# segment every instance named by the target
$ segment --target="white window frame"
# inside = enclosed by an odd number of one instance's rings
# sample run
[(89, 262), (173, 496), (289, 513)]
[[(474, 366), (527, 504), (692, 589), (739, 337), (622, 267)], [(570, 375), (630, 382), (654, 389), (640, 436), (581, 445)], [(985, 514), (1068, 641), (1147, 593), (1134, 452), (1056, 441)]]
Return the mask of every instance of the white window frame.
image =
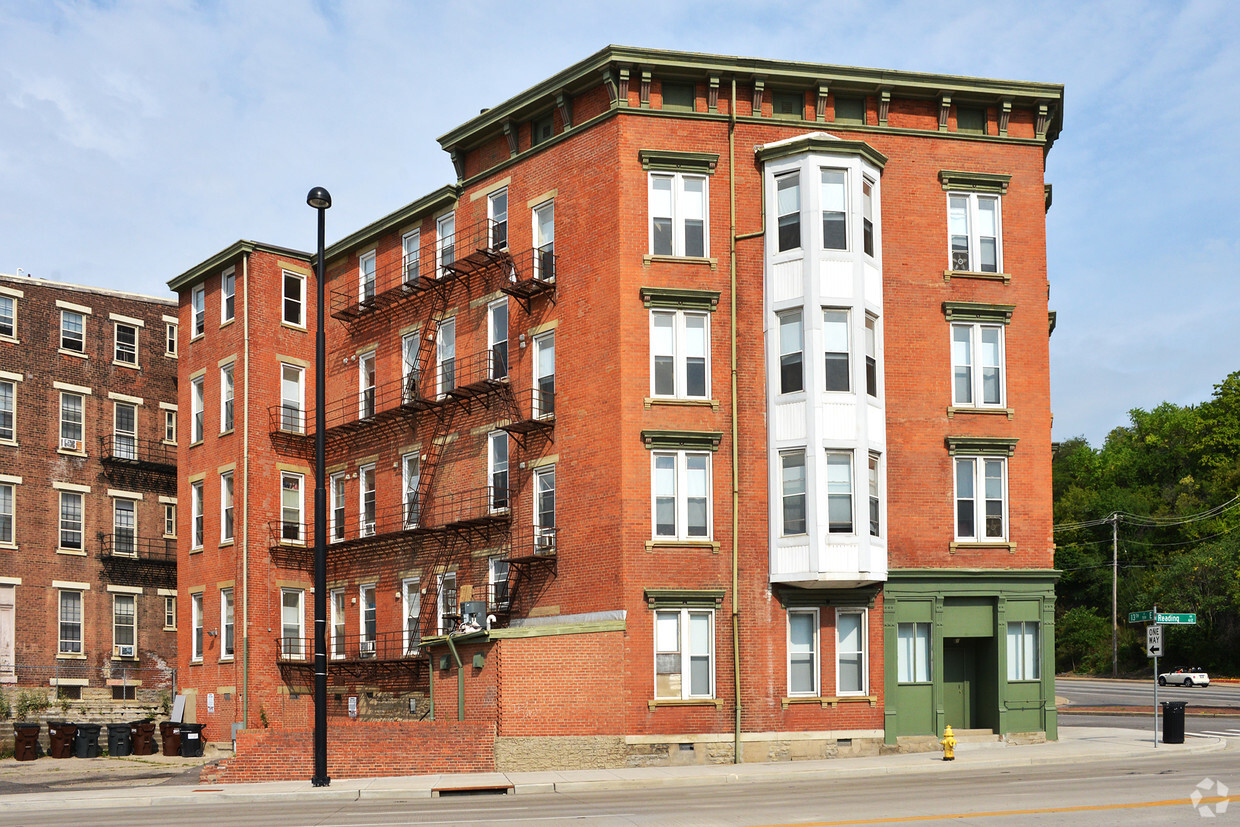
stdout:
[[(305, 522), (304, 518), (305, 512), (305, 477), (302, 473), (288, 472), (282, 472), (280, 476), (280, 503), (281, 537), (284, 541), (303, 545), (306, 541)], [(296, 491), (297, 496), (295, 510), (285, 503), (285, 491)], [(292, 536), (290, 528), (296, 525), (296, 537)], [(289, 516), (296, 516), (296, 521), (289, 520)]]
[(1006, 633), (1007, 677), (1008, 682), (1023, 681), (1040, 681), (1041, 663), (1040, 651), (1041, 647), (1041, 624), (1037, 621), (1008, 621)]
[(16, 548), (16, 499), (17, 483), (5, 481), (0, 483), (0, 547), (9, 548)]
[(371, 350), (358, 356), (358, 420), (365, 420), (373, 417), (376, 412), (377, 380), (376, 351)]
[[(787, 658), (786, 685), (788, 697), (819, 697), (821, 693), (821, 651), (820, 618), (819, 609), (791, 609), (787, 610), (786, 635), (786, 648)], [(808, 651), (794, 650), (795, 643), (793, 639), (794, 621), (795, 617), (808, 617), (811, 625), (812, 637)], [(810, 666), (811, 685), (807, 688), (797, 688), (794, 684), (794, 659), (803, 659), (808, 656)]]
[(205, 596), (200, 591), (190, 594), (191, 600), (191, 661), (201, 663), (204, 657), (204, 628), (205, 622), (203, 601)]
[(883, 474), (882, 455), (877, 452), (869, 452), (867, 466), (867, 482), (868, 504), (867, 519), (869, 535), (873, 537), (883, 537), (884, 512), (883, 503)]
[(875, 207), (877, 200), (875, 191), (878, 186), (877, 181), (867, 176), (863, 176), (862, 181), (862, 252), (869, 257), (875, 257), (877, 246), (874, 215)]
[[(487, 195), (488, 245), (491, 249), (501, 250), (509, 247), (509, 205), (508, 190), (505, 186)], [(502, 198), (502, 207), (500, 203)]]
[(865, 371), (866, 393), (871, 398), (877, 400), (880, 394), (880, 389), (882, 382), (882, 374), (878, 364), (879, 318), (867, 312), (865, 319), (864, 327)]
[(442, 278), (448, 275), (447, 267), (455, 262), (457, 255), (455, 240), (456, 230), (455, 211), (436, 218), (436, 256), (437, 278)]
[(176, 611), (176, 603), (177, 599), (175, 595), (164, 595), (164, 619), (163, 630), (176, 630), (177, 626)]
[[(139, 360), (140, 346), (140, 333), (139, 326), (113, 320), (114, 332), (114, 363), (120, 366), (134, 368), (140, 368)], [(122, 345), (121, 338), (121, 328), (131, 330), (133, 335), (132, 345)]]
[(18, 384), (15, 380), (0, 380), (0, 443), (9, 444), (16, 444), (17, 432), (17, 390)]
[(220, 544), (233, 543), (235, 534), (234, 515), (234, 475), (232, 471), (220, 473)]
[[(827, 530), (829, 534), (855, 535), (857, 525), (856, 502), (856, 477), (853, 451), (829, 449), (825, 452), (826, 491), (827, 501)], [(832, 502), (841, 501), (847, 499), (849, 517), (848, 528), (844, 528), (842, 522), (832, 520)], [(847, 492), (843, 488), (845, 481), (833, 476), (833, 468), (837, 474), (840, 469), (848, 469)]]
[(364, 537), (373, 536), (376, 532), (377, 525), (376, 498), (376, 465), (372, 463), (358, 467), (359, 495), (359, 536)]
[(174, 322), (165, 322), (165, 356), (176, 358), (178, 354), (178, 346), (179, 324)]
[(558, 547), (557, 529), (556, 478), (556, 464), (551, 464), (535, 468), (532, 475), (534, 499), (533, 510), (534, 554), (555, 553)]
[(373, 300), (377, 292), (377, 285), (376, 250), (371, 250), (359, 256), (358, 265), (358, 301), (363, 305)]
[(164, 418), (165, 422), (164, 427), (165, 432), (163, 442), (170, 445), (175, 445), (177, 441), (177, 411), (170, 409), (164, 409)]
[[(785, 395), (804, 392), (806, 388), (804, 361), (805, 334), (804, 315), (801, 308), (794, 308), (776, 313), (777, 329), (776, 334), (779, 343), (778, 360), (776, 367), (779, 384), (779, 395)], [(796, 382), (790, 381), (793, 367), (796, 367)]]
[[(649, 172), (648, 177), (648, 249), (651, 256), (666, 256), (686, 258), (710, 258), (710, 223), (709, 176), (700, 174), (673, 172)], [(700, 253), (690, 252), (690, 246), (687, 242), (689, 224), (693, 221), (701, 221), (702, 247)], [(657, 250), (655, 225), (660, 221), (666, 222), (671, 234), (670, 250)], [(701, 217), (691, 217), (693, 196), (685, 187), (688, 181), (701, 182)], [(664, 210), (656, 204), (656, 181), (668, 181), (669, 185), (667, 197), (670, 209)]]
[(419, 367), (418, 363), (422, 341), (420, 330), (402, 334), (401, 345), (401, 370), (402, 404), (408, 404), (418, 398)]
[(420, 515), (419, 489), (420, 481), (420, 454), (416, 451), (402, 455), (401, 462), (403, 517), (405, 530), (412, 529), (417, 527)]
[[(136, 500), (122, 497), (113, 497), (112, 518), (113, 552), (119, 556), (138, 557), (137, 543), (139, 535), (138, 528), (138, 509)], [(123, 547), (120, 539), (122, 532), (126, 528), (129, 534), (127, 547)], [(128, 515), (131, 523), (127, 526), (123, 524), (124, 515)]]
[[(280, 376), (281, 409), (280, 428), (284, 431), (294, 433), (306, 433), (305, 403), (305, 371), (303, 367), (287, 363), (281, 363)], [(291, 386), (296, 390), (296, 398), (289, 397), (288, 391)]]
[(450, 317), (443, 320), (439, 325), (436, 338), (436, 395), (441, 398), (456, 386), (456, 322), (455, 317)]
[[(1007, 461), (1006, 457), (956, 455), (953, 460), (955, 538), (959, 542), (1006, 542), (1008, 534), (1008, 482)], [(988, 505), (996, 501), (986, 486), (990, 473), (994, 468), (998, 468), (1000, 491), (999, 504), (1000, 532), (991, 535), (987, 525)], [(966, 502), (972, 502), (970, 507), (973, 523), (973, 534), (962, 533), (961, 516)], [(966, 481), (971, 484), (971, 491), (962, 490)]]
[[(306, 329), (306, 277), (302, 274), (283, 269), (281, 279), (282, 293), (281, 314), (280, 319), (282, 324), (302, 329)], [(296, 319), (289, 319), (290, 310), (295, 310)], [(295, 288), (290, 293), (290, 287)]]
[[(84, 553), (85, 511), (86, 498), (82, 492), (60, 490), (58, 501), (58, 550), (67, 551), (73, 553)], [(76, 519), (73, 518), (73, 504), (76, 500)], [(66, 518), (66, 505), (70, 506), (68, 512), (70, 516)], [(73, 542), (73, 537), (76, 533), (76, 546)], [(67, 545), (66, 538), (70, 541)]]
[[(1004, 408), (1006, 400), (1005, 325), (993, 324), (976, 322), (950, 324), (951, 373), (952, 403), (953, 407), (986, 408)], [(994, 401), (986, 401), (985, 396), (986, 379), (988, 370), (994, 372), (998, 398)], [(996, 364), (986, 364), (986, 333), (995, 333)], [(966, 373), (961, 387), (961, 372)], [(959, 339), (957, 334), (965, 334), (966, 338)]]
[(329, 522), (328, 541), (333, 543), (342, 541), (346, 538), (347, 512), (347, 498), (345, 487), (347, 473), (340, 472), (330, 475), (328, 488), (329, 504), (328, 518)]
[(163, 535), (164, 538), (177, 538), (177, 507), (175, 503), (162, 503), (164, 516), (163, 519), (164, 524)]
[(901, 684), (930, 683), (933, 679), (933, 643), (932, 624), (928, 622), (899, 622), (897, 626), (897, 682)]
[(377, 589), (375, 583), (368, 583), (359, 585), (358, 596), (359, 646), (359, 656), (364, 657), (374, 657), (376, 653), (377, 619)]
[[(821, 167), (819, 179), (819, 206), (821, 242), (822, 249), (837, 252), (846, 252), (853, 248), (850, 232), (849, 190), (850, 174), (848, 169), (841, 168)], [(827, 214), (842, 216), (843, 229), (843, 247), (827, 246)], [(836, 186), (834, 182), (829, 184), (827, 180), (828, 176), (833, 177), (837, 176), (842, 177), (842, 191), (843, 199), (842, 210), (827, 210), (829, 188)]]
[(222, 272), (220, 281), (221, 301), (221, 326), (235, 319), (235, 267), (229, 267)]
[(509, 305), (507, 297), (488, 304), (487, 312), (488, 354), (488, 377), (493, 380), (501, 380), (509, 378), (510, 356), (508, 347)]
[[(823, 390), (827, 393), (851, 393), (853, 389), (852, 367), (853, 363), (853, 338), (851, 324), (852, 315), (850, 309), (837, 307), (823, 307), (823, 314)], [(840, 361), (842, 355), (844, 387), (831, 387), (832, 372), (831, 367), (834, 361)], [(839, 316), (842, 316), (843, 343), (831, 339), (829, 332), (840, 327)], [(837, 357), (833, 361), (830, 356)]]
[[(808, 466), (806, 452), (802, 449), (784, 450), (779, 453), (780, 465), (781, 519), (780, 517), (781, 536), (802, 536), (808, 534)], [(799, 528), (793, 523), (790, 529), (789, 511), (790, 505), (794, 506), (798, 497), (800, 501), (801, 516)], [(788, 460), (798, 460), (801, 469), (799, 491), (796, 491), (798, 479), (788, 477), (790, 468), (795, 468), (795, 464), (789, 465)]]
[(18, 304), (18, 298), (7, 295), (0, 295), (0, 340), (9, 341), (16, 341), (18, 333), (17, 326)]
[(204, 440), (205, 430), (205, 376), (199, 376), (191, 380), (190, 396), (191, 406), (191, 445), (200, 443)]
[(421, 641), (421, 593), (419, 576), (402, 579), (402, 608), (405, 618), (402, 631), (402, 651), (407, 656), (415, 655)]
[[(953, 271), (1003, 274), (1002, 227), (1002, 196), (983, 193), (962, 191), (948, 191), (947, 199), (949, 269)], [(980, 205), (982, 201), (994, 203), (995, 236), (993, 236), (995, 249), (995, 264), (993, 269), (986, 268), (982, 263), (982, 240), (992, 236), (982, 236), (980, 216), (982, 211)], [(959, 215), (953, 205), (953, 199), (964, 199), (963, 216)], [(956, 238), (964, 241), (964, 247), (957, 247)], [(958, 222), (962, 216), (964, 221), (963, 229)]]
[(538, 419), (553, 417), (556, 408), (555, 395), (555, 330), (533, 337), (533, 388), (534, 394), (532, 415)]
[(191, 317), (193, 334), (191, 338), (196, 338), (205, 334), (205, 285), (197, 284), (191, 290)]
[[(138, 625), (137, 620), (137, 596), (132, 594), (121, 594), (113, 593), (112, 601), (113, 659), (137, 660), (138, 651), (137, 644)], [(132, 610), (128, 617), (129, 623), (122, 623), (123, 617), (120, 610), (122, 605), (127, 603)], [(119, 642), (125, 628), (129, 630), (132, 642), (127, 644)], [(131, 646), (133, 650), (133, 655), (123, 656), (119, 652), (121, 646)]]
[(492, 513), (506, 511), (509, 507), (509, 465), (510, 449), (508, 432), (497, 430), (487, 434), (487, 471), (489, 502)]
[(490, 557), (488, 561), (488, 607), (493, 610), (505, 610), (509, 609), (511, 596), (509, 585), (510, 566), (508, 560), (502, 557)]
[[(308, 653), (305, 643), (305, 593), (304, 589), (281, 587), (281, 656), (287, 659), (301, 660), (306, 658)], [(288, 623), (285, 613), (288, 608), (293, 608), (296, 612), (296, 626)], [(290, 607), (285, 604), (288, 597), (294, 597), (297, 605)], [(287, 634), (291, 627), (296, 629), (296, 635)], [(296, 641), (290, 645), (290, 640)]]
[(420, 277), (419, 269), (420, 265), (420, 229), (415, 229), (406, 233), (402, 237), (402, 262), (403, 284), (411, 286), (417, 285)]
[(329, 657), (333, 660), (340, 660), (346, 656), (345, 645), (347, 625), (345, 598), (345, 591), (342, 587), (330, 590), (329, 597), (330, 625), (329, 630)]
[[(786, 253), (802, 249), (804, 244), (803, 219), (803, 199), (801, 195), (801, 179), (799, 169), (776, 175), (774, 179), (775, 187), (775, 246), (776, 254)], [(780, 197), (781, 189), (792, 189), (792, 187), (780, 187), (787, 182), (792, 182), (795, 187), (794, 193), (797, 203), (793, 204)], [(796, 238), (784, 239), (783, 228), (796, 227)]]
[[(867, 696), (869, 691), (868, 630), (868, 610), (863, 608), (836, 608), (835, 613), (835, 625), (836, 633), (835, 652), (836, 667), (835, 686), (837, 696)], [(853, 655), (858, 658), (859, 664), (860, 687), (856, 689), (844, 689), (842, 683), (842, 667), (844, 656)], [(858, 617), (858, 650), (845, 650), (842, 635), (841, 617), (854, 616)]]
[(191, 505), (191, 550), (201, 550), (204, 545), (204, 493), (202, 480), (195, 480), (190, 483)]
[[(442, 635), (451, 631), (445, 623), (445, 617), (450, 614), (459, 614), (459, 595), (457, 583), (457, 573), (453, 571), (439, 574), (436, 581), (436, 598), (437, 634)], [(451, 594), (452, 605), (448, 604), (447, 596)]]
[[(85, 395), (63, 391), (60, 394), (60, 404), (59, 408), (60, 416), (60, 451), (79, 454), (85, 453)], [(66, 400), (77, 400), (78, 421), (74, 422), (71, 418), (66, 418)], [(73, 440), (77, 446), (73, 448), (64, 448), (65, 440)], [(72, 436), (75, 428), (77, 436)], [(69, 435), (65, 436), (68, 429)]]
[(532, 219), (533, 245), (535, 253), (535, 262), (534, 275), (536, 279), (553, 283), (555, 279), (555, 200), (548, 200), (532, 207)]
[[(686, 608), (678, 609), (660, 609), (654, 611), (654, 684), (654, 696), (656, 700), (676, 700), (709, 699), (715, 697), (715, 633), (714, 628), (715, 610)], [(680, 662), (680, 694), (666, 693), (660, 694), (658, 677), (660, 673), (658, 655), (678, 655)], [(705, 615), (708, 619), (708, 652), (693, 652), (691, 643), (690, 618)], [(692, 661), (702, 657), (707, 658), (709, 685), (706, 692), (692, 692)], [(678, 640), (661, 639), (660, 619), (665, 616), (676, 616)]]
[[(650, 313), (650, 393), (652, 398), (709, 399), (711, 395), (710, 354), (711, 348), (710, 313), (699, 311), (652, 309)], [(690, 392), (690, 364), (701, 361), (702, 388), (700, 393)], [(691, 321), (701, 323), (702, 354), (690, 354), (692, 340)], [(666, 365), (671, 365), (672, 388), (660, 390), (658, 381), (666, 372)], [(658, 373), (661, 363), (664, 367), (664, 374)]]
[(234, 588), (229, 587), (220, 590), (221, 601), (220, 606), (220, 638), (221, 642), (220, 649), (220, 660), (224, 661), (231, 660), (235, 657), (235, 617)]
[[(710, 452), (687, 450), (660, 450), (651, 452), (651, 483), (652, 537), (657, 541), (707, 542), (713, 540), (713, 499), (712, 456)], [(689, 501), (699, 497), (691, 497), (688, 490), (691, 471), (705, 473), (705, 524), (703, 533), (691, 533), (689, 522)], [(665, 480), (668, 469), (672, 472), (671, 480), (675, 523), (671, 532), (661, 531), (658, 514), (659, 502), (669, 498), (668, 493), (659, 487), (661, 475)], [(689, 468), (690, 463), (704, 462), (704, 468)]]
[[(82, 591), (74, 589), (61, 589), (58, 594), (58, 655), (80, 656), (84, 654), (85, 603)], [(76, 617), (66, 617), (66, 608), (76, 608)], [(76, 639), (71, 635), (66, 637), (66, 630), (71, 631), (76, 625)], [(70, 603), (77, 605), (66, 607), (66, 597), (70, 598)]]
[(224, 434), (233, 431), (235, 427), (235, 363), (231, 362), (220, 367), (220, 433)]

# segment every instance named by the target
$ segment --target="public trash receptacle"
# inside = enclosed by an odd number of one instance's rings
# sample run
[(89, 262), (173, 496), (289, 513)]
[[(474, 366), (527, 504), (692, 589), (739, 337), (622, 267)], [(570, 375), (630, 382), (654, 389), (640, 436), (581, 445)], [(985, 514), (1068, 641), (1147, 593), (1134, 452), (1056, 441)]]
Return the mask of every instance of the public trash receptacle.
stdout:
[(125, 757), (131, 755), (131, 737), (130, 726), (127, 722), (119, 724), (108, 724), (108, 752), (110, 757)]
[(169, 721), (164, 721), (159, 724), (162, 749), (162, 755), (171, 757), (180, 756), (180, 730), (181, 724)]
[(17, 761), (32, 761), (40, 757), (41, 751), (39, 742), (40, 724), (36, 723), (14, 723), (15, 739), (14, 753)]
[(180, 726), (181, 757), (203, 757), (203, 743), (202, 736), (203, 724), (183, 723)]
[(50, 753), (52, 758), (63, 759), (72, 757), (76, 730), (76, 725), (60, 721), (55, 721), (48, 724), (49, 730)]
[(137, 756), (151, 755), (155, 753), (153, 733), (155, 728), (154, 722), (149, 720), (130, 721), (130, 744), (131, 754)]
[(1183, 744), (1185, 737), (1185, 717), (1186, 702), (1161, 702), (1163, 719), (1162, 730), (1163, 734), (1162, 741), (1166, 744)]
[(100, 756), (99, 737), (101, 728), (101, 724), (79, 723), (76, 727), (76, 732), (74, 738), (74, 753), (77, 758), (94, 758)]

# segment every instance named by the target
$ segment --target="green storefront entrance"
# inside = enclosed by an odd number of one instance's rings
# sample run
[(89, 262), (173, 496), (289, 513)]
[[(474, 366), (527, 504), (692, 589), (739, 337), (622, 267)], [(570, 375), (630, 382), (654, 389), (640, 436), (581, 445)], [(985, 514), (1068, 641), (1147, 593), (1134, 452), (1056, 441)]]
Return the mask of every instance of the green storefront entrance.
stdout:
[(885, 671), (885, 731), (887, 743), (894, 744), (899, 736), (941, 736), (947, 724), (956, 729), (987, 729), (997, 733), (1045, 732), (1048, 739), (1058, 738), (1054, 696), (1054, 586), (1059, 574), (1052, 570), (892, 569), (883, 591)]

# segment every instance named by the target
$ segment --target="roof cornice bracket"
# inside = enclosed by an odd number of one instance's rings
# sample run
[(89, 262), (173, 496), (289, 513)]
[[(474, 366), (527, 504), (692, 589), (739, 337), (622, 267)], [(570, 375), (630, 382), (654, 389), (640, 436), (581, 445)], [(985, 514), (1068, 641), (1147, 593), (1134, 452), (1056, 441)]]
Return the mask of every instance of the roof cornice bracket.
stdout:
[(561, 130), (566, 131), (572, 127), (572, 101), (571, 94), (565, 89), (558, 90), (555, 95), (556, 106), (559, 111), (563, 125)]
[(878, 109), (878, 122), (880, 126), (888, 126), (889, 111), (892, 95), (892, 89), (889, 87), (884, 87), (880, 89)]
[(948, 119), (952, 98), (950, 94), (946, 93), (941, 93), (940, 98), (938, 131), (947, 131), (948, 127)]
[(815, 111), (815, 121), (825, 122), (826, 118), (826, 109), (829, 90), (829, 86), (827, 82), (823, 81), (819, 81), (817, 85), (817, 93)]

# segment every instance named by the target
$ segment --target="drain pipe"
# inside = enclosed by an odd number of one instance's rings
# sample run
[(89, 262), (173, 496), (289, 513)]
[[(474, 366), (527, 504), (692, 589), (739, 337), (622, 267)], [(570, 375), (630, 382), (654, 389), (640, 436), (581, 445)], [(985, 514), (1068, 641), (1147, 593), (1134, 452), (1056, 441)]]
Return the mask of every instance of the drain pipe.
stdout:
[(458, 712), (457, 721), (464, 721), (464, 674), (462, 662), (450, 635), (445, 638), (457, 667), (458, 681)]
[[(242, 459), (243, 469), (243, 511), (241, 524), (242, 592), (242, 669), (243, 673), (242, 688), (242, 718), (243, 728), (248, 728), (249, 716), (249, 659), (250, 655), (248, 581), (249, 469), (249, 451), (244, 449)], [(250, 435), (249, 421), (250, 417), (250, 328), (248, 266), (249, 252), (244, 252), (242, 262), (243, 300), (243, 362), (244, 378), (243, 417), (244, 439), (248, 442)]]
[(735, 710), (734, 733), (734, 764), (741, 763), (741, 737), (742, 719), (738, 584), (739, 479), (738, 458), (737, 348), (736, 311), (737, 289), (736, 242), (736, 182), (735, 175), (736, 81), (734, 76), (731, 80), (731, 98), (729, 102), (729, 117), (728, 136), (729, 146), (730, 292), (729, 296), (730, 336), (731, 502), (731, 591)]

